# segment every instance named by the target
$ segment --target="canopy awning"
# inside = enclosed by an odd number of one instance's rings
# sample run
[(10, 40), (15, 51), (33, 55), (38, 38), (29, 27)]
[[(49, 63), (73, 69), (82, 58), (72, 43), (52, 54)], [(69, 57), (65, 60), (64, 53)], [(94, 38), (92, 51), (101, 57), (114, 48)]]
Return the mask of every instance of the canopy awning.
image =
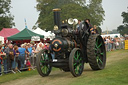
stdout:
[(43, 38), (45, 37), (42, 35), (40, 35), (29, 30), (29, 29), (26, 28), (24, 29), (20, 32), (12, 36), (8, 37), (8, 40), (14, 40), (12, 41), (17, 40), (29, 40), (33, 37), (31, 36), (39, 36), (41, 40)]
[(16, 34), (20, 32), (18, 29), (14, 28), (3, 28), (0, 32), (0, 36), (3, 36), (6, 41), (8, 39), (6, 38)]

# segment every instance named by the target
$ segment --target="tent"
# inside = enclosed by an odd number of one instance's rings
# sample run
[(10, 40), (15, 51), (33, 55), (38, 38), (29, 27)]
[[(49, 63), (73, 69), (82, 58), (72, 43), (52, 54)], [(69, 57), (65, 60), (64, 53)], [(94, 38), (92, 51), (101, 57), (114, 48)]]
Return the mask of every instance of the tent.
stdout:
[(116, 37), (117, 35), (120, 39), (121, 35), (119, 34), (107, 34), (105, 35), (101, 35), (102, 37), (106, 37), (110, 36), (112, 38)]
[(55, 37), (54, 33), (52, 33), (49, 31), (47, 32), (39, 28), (36, 29), (32, 32), (38, 33), (36, 34), (44, 35), (44, 37), (45, 39), (50, 38), (50, 40), (54, 38)]
[(20, 32), (18, 29), (14, 28), (3, 28), (0, 32), (0, 36), (3, 36), (5, 41), (6, 40), (8, 39), (6, 38), (16, 34)]
[(0, 36), (0, 44), (4, 44), (4, 37)]
[(50, 39), (51, 39), (55, 38), (55, 34), (50, 31), (47, 32), (50, 33), (49, 37), (50, 35)]
[(8, 37), (8, 40), (16, 41), (17, 40), (32, 40), (30, 39), (34, 36), (39, 36), (41, 40), (43, 38), (45, 37), (42, 35), (40, 35), (29, 30), (29, 29), (26, 28), (24, 29), (20, 32), (12, 36)]

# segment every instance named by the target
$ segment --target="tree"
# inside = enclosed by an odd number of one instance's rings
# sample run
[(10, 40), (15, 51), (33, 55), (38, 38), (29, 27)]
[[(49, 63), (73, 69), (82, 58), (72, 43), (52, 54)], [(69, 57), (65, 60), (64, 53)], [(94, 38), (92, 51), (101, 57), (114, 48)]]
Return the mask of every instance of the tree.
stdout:
[(120, 34), (124, 36), (126, 34), (128, 34), (128, 26), (126, 25), (127, 26), (123, 25), (120, 25), (117, 29), (117, 30)]
[(37, 23), (39, 28), (40, 27), (42, 29), (51, 29), (49, 28), (53, 29), (50, 27), (53, 27), (53, 20), (52, 22), (53, 19), (52, 14), (53, 16), (52, 12), (52, 8), (53, 9), (57, 1), (58, 0), (37, 0), (37, 4), (38, 3), (36, 7), (38, 9), (36, 10), (40, 12), (39, 15), (36, 25)]
[(39, 12), (40, 12), (39, 15), (37, 22), (39, 28), (40, 27), (42, 29), (52, 30), (54, 25), (53, 14), (52, 9), (55, 8), (59, 8), (63, 9), (61, 11), (61, 21), (66, 20), (70, 18), (76, 18), (82, 20), (86, 19), (84, 18), (88, 18), (90, 19), (92, 24), (94, 24), (98, 26), (100, 26), (104, 19), (103, 16), (104, 18), (104, 11), (101, 4), (102, 2), (102, 0), (88, 0), (90, 1), (88, 5), (86, 4), (86, 0), (37, 0), (37, 5), (36, 7)]
[(128, 34), (128, 12), (122, 12), (122, 15), (121, 15), (123, 18), (123, 24), (125, 25), (120, 25), (117, 29), (117, 30), (120, 34), (124, 36), (126, 34)]
[(11, 9), (10, 3), (11, 5), (11, 0), (0, 0), (0, 30), (3, 28), (10, 28), (15, 25), (13, 21), (14, 18), (13, 17), (10, 12), (10, 7)]
[(84, 16), (85, 13), (83, 7), (82, 7), (78, 4), (74, 3), (70, 3), (70, 4), (63, 5), (61, 8), (62, 10), (61, 14), (62, 12), (61, 17), (62, 21), (63, 20), (71, 18), (74, 18), (72, 19), (77, 18), (78, 20), (82, 20), (85, 19), (86, 16)]
[(97, 27), (97, 30), (100, 35), (101, 35), (102, 31), (103, 30), (99, 27)]
[(127, 25), (128, 23), (128, 13), (126, 12), (122, 12), (122, 15), (121, 15), (123, 18), (123, 23)]
[(111, 34), (118, 34), (119, 32), (118, 33), (117, 29), (113, 29), (111, 32)]
[(104, 11), (102, 7), (102, 0), (90, 0), (89, 4), (90, 3), (87, 7), (88, 7), (87, 13), (88, 11), (88, 16), (87, 17), (92, 21), (90, 22), (94, 25), (100, 26), (104, 19), (104, 15), (105, 17), (104, 12)]

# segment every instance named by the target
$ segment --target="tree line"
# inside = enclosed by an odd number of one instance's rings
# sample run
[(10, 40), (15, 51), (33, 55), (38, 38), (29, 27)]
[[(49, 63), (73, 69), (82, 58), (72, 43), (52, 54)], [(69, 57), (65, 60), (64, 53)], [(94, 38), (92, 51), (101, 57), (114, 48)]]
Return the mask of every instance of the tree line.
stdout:
[(128, 35), (128, 12), (122, 12), (121, 16), (123, 17), (123, 25), (120, 25), (117, 29), (117, 30), (120, 34), (124, 36), (124, 35)]
[[(33, 27), (33, 29), (37, 27), (42, 28), (40, 29), (53, 30), (54, 22), (53, 17), (53, 13), (52, 9), (56, 8), (60, 8), (61, 10), (61, 21), (64, 21), (70, 18), (75, 18), (79, 20), (83, 20), (87, 18), (91, 20), (91, 24), (93, 25), (97, 25), (98, 26), (98, 30), (101, 31), (102, 31), (99, 27), (102, 23), (104, 19), (104, 11), (102, 7), (102, 0), (35, 0), (37, 1), (37, 5), (36, 8), (39, 13), (39, 16), (37, 21)], [(0, 0), (0, 31), (3, 28), (12, 28), (10, 27), (15, 26), (15, 23), (13, 22), (14, 18), (15, 17), (11, 15), (10, 11), (11, 5), (10, 7), (11, 1), (12, 0)]]
[(42, 29), (53, 30), (53, 24), (54, 26), (53, 17), (53, 13), (52, 9), (56, 8), (60, 8), (61, 10), (61, 21), (64, 21), (70, 18), (77, 18), (79, 20), (83, 20), (87, 18), (91, 20), (91, 24), (93, 25), (97, 25), (99, 29), (100, 32), (102, 30), (99, 27), (102, 23), (104, 19), (104, 11), (102, 7), (102, 0), (37, 0), (37, 4), (36, 9), (38, 10), (39, 14), (39, 15), (36, 25), (37, 23), (38, 27)]
[(11, 1), (12, 0), (0, 0), (0, 30), (2, 30), (4, 28), (10, 28), (16, 24), (13, 22), (14, 18), (15, 17), (11, 15), (10, 11), (11, 5), (10, 7)]

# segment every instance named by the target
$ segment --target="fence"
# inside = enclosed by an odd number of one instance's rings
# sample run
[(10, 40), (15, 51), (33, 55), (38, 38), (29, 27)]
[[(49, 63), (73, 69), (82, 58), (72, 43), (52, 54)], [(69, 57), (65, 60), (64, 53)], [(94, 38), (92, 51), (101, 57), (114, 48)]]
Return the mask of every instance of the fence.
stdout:
[(20, 58), (15, 57), (13, 62), (9, 62), (11, 61), (5, 56), (2, 56), (2, 59), (0, 59), (1, 64), (0, 65), (1, 69), (0, 67), (1, 72), (0, 70), (1, 73), (0, 74), (2, 73), (6, 74), (7, 73), (12, 73), (16, 74), (17, 72), (21, 73), (22, 71), (31, 70), (32, 69), (33, 71), (36, 67), (36, 54), (33, 54), (29, 55), (29, 57), (27, 56), (24, 56), (26, 57), (22, 60), (24, 61), (23, 66), (22, 68), (21, 66), (21, 62)]
[(106, 50), (107, 51), (111, 51), (120, 49), (124, 49), (125, 48), (125, 44), (123, 40), (122, 42), (118, 42), (108, 43), (105, 44)]

